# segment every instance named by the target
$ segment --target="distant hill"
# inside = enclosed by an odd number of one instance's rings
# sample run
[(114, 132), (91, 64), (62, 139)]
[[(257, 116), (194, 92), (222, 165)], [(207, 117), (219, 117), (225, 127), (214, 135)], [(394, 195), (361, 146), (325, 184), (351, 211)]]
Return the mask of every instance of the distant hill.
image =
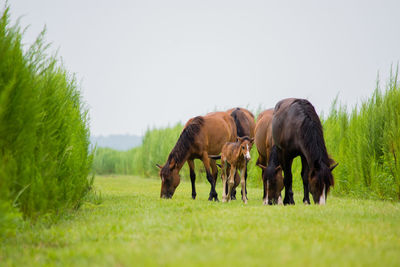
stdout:
[(99, 135), (101, 136), (92, 136), (91, 138), (91, 142), (93, 146), (97, 145), (97, 147), (106, 147), (118, 150), (128, 150), (135, 147), (140, 146), (142, 143), (142, 138), (141, 136), (133, 135), (111, 135), (105, 136)]

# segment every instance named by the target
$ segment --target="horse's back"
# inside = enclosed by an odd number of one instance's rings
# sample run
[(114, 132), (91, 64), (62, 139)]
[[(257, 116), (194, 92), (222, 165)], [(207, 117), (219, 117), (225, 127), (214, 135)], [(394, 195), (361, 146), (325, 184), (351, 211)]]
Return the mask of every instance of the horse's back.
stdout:
[(204, 116), (204, 141), (207, 148), (209, 154), (219, 154), (223, 146), (226, 142), (234, 142), (236, 139), (236, 128), (235, 123), (232, 117), (225, 112), (213, 112)]
[(237, 131), (237, 135), (241, 137), (246, 136), (253, 138), (255, 134), (255, 121), (254, 116), (249, 110), (242, 108), (236, 107), (238, 108), (233, 108), (226, 111), (234, 120), (236, 125)]
[(284, 146), (290, 146), (299, 148), (300, 144), (297, 144), (300, 136), (304, 135), (303, 131), (305, 131), (304, 127), (304, 122), (311, 120), (320, 125), (319, 117), (318, 117), (312, 104), (308, 100), (304, 99), (289, 98), (279, 101), (276, 105), (272, 122), (272, 135), (275, 142), (279, 147)]
[[(255, 129), (255, 143), (259, 154), (263, 159), (263, 161), (267, 161), (270, 148), (271, 146), (272, 148), (271, 124), (273, 116), (274, 109), (269, 109), (264, 111), (258, 115), (256, 124)], [(266, 164), (266, 162), (260, 162), (258, 163)]]

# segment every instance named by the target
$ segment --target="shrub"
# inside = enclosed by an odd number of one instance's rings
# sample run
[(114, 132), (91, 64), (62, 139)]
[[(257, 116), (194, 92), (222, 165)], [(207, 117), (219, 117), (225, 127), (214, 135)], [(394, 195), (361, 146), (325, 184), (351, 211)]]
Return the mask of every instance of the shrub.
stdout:
[[(48, 46), (44, 44), (44, 31), (33, 45), (25, 52), (21, 44), (22, 34), (18, 24), (9, 27), (9, 9), (6, 7), (1, 16), (0, 23), (0, 209), (9, 214), (20, 211), (25, 217), (36, 218), (43, 214), (52, 214), (61, 213), (66, 209), (77, 207), (90, 188), (94, 178), (88, 178), (91, 168), (92, 156), (89, 150), (89, 135), (87, 110), (82, 101), (75, 78), (66, 71), (57, 58), (46, 54)], [(7, 217), (3, 214), (1, 220)]]

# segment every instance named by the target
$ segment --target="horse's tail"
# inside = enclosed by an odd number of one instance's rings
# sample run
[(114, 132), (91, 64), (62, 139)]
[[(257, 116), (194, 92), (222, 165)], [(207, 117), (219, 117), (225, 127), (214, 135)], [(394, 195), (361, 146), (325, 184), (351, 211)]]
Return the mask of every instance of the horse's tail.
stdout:
[(209, 155), (209, 158), (217, 160), (215, 159), (221, 159), (221, 155)]

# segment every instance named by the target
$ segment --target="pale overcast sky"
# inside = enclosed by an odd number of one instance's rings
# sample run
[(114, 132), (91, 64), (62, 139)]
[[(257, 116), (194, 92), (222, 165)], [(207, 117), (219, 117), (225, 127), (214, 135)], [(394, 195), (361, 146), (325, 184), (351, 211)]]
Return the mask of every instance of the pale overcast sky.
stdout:
[(75, 73), (81, 82), (84, 100), (90, 108), (91, 134), (144, 134), (147, 127), (172, 125), (179, 121), (185, 122), (191, 117), (219, 109), (225, 109), (236, 106), (248, 106), (254, 110), (260, 105), (267, 108), (272, 107), (282, 98), (291, 97), (308, 98), (319, 112), (328, 111), (332, 101), (338, 93), (342, 102), (352, 105), (370, 96), (374, 88), (378, 71), (384, 83), (388, 79), (390, 66), (400, 61), (400, 1), (234, 1), (230, 0), (194, 1), (158, 1), (42, 0), (13, 0), (9, 1), (13, 20), (22, 15), (21, 26), (31, 25), (25, 35), (24, 42), (30, 44), (46, 24), (47, 29), (46, 40), (52, 43), (52, 51), (58, 50), (68, 70)]

